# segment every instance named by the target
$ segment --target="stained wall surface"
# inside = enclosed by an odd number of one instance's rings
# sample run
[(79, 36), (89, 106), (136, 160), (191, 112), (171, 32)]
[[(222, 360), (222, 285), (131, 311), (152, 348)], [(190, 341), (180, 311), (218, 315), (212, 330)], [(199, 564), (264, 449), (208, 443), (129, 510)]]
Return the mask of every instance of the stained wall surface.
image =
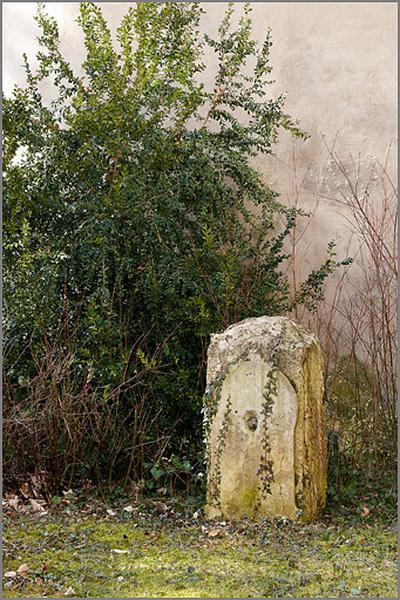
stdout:
[[(272, 96), (287, 91), (287, 110), (312, 135), (307, 142), (295, 142), (286, 134), (281, 136), (273, 156), (257, 158), (256, 163), (267, 183), (280, 192), (284, 201), (293, 202), (298, 191), (301, 204), (307, 209), (319, 202), (317, 217), (314, 224), (302, 241), (304, 258), (302, 266), (306, 271), (320, 261), (328, 240), (335, 237), (340, 252), (344, 253), (350, 237), (340, 205), (334, 200), (340, 197), (342, 178), (327, 160), (325, 144), (334, 146), (349, 169), (355, 171), (358, 159), (365, 178), (374, 160), (385, 161), (389, 146), (394, 144), (397, 130), (396, 114), (397, 76), (397, 4), (393, 2), (252, 2), (255, 36), (261, 43), (269, 26), (272, 30), (271, 64), (274, 68), (272, 75), (277, 82), (269, 88)], [(15, 83), (23, 83), (22, 52), (26, 51), (34, 64), (36, 24), (33, 20), (36, 3), (4, 2), (3, 8), (3, 90), (8, 95)], [(79, 28), (75, 22), (80, 3), (47, 3), (49, 13), (55, 16), (59, 22), (63, 49), (73, 66), (78, 69), (83, 55), (83, 44)], [(206, 13), (201, 28), (211, 33), (215, 32), (227, 5), (213, 2), (203, 4)], [(113, 32), (130, 3), (105, 3), (100, 3)], [(208, 84), (212, 86), (214, 58), (211, 51), (206, 56)], [(392, 146), (388, 166), (394, 176), (395, 154)], [(239, 14), (243, 4), (236, 2), (236, 9)]]

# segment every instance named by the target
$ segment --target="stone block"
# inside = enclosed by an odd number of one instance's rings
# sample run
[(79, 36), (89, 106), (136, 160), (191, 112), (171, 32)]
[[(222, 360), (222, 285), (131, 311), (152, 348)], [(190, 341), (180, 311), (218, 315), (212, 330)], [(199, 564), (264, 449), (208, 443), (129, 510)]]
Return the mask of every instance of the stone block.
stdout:
[(300, 325), (285, 317), (260, 317), (246, 319), (227, 328), (223, 333), (213, 335), (208, 351), (207, 382), (204, 410), (204, 419), (207, 455), (207, 496), (206, 515), (216, 518), (238, 519), (246, 515), (251, 518), (282, 517), (305, 522), (315, 518), (324, 510), (327, 480), (327, 447), (323, 397), (323, 361), (319, 341)]

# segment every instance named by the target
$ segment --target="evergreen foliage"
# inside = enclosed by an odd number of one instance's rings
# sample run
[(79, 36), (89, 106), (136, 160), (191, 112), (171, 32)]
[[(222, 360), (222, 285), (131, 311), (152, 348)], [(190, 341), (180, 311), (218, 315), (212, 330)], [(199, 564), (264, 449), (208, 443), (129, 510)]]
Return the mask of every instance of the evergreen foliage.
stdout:
[[(86, 51), (81, 74), (75, 75), (60, 51), (58, 25), (39, 4), (36, 20), (41, 29), (37, 71), (32, 70), (25, 55), (26, 87), (16, 87), (11, 98), (4, 98), (4, 123), (5, 459), (19, 471), (41, 468), (51, 472), (57, 484), (79, 477), (142, 479), (166, 452), (187, 455), (201, 449), (201, 410), (208, 336), (247, 316), (286, 314), (290, 309), (288, 282), (284, 273), (286, 236), (295, 222), (297, 212), (285, 208), (251, 165), (252, 156), (271, 153), (280, 131), (305, 139), (306, 135), (284, 110), (285, 95), (269, 98), (271, 32), (260, 49), (251, 36), (250, 9), (247, 5), (236, 29), (232, 24), (233, 8), (229, 7), (215, 39), (200, 33), (200, 4), (141, 2), (127, 12), (117, 31), (118, 51), (99, 5), (82, 1), (78, 21), (84, 36)], [(312, 308), (320, 298), (323, 279), (338, 266), (330, 245), (326, 263), (305, 281), (296, 300)], [(219, 61), (213, 90), (202, 84), (204, 46), (212, 47)], [(52, 81), (55, 100), (46, 103), (40, 89), (44, 81)]]

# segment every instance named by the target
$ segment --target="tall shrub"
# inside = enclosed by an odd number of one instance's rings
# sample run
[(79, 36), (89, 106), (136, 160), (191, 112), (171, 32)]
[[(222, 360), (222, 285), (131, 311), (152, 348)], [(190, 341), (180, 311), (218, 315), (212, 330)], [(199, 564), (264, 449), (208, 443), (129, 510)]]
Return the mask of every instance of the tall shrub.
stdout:
[[(228, 9), (215, 39), (200, 33), (201, 5), (194, 3), (138, 3), (128, 10), (117, 31), (119, 49), (114, 48), (110, 31), (98, 5), (82, 2), (78, 21), (84, 36), (86, 52), (81, 74), (75, 74), (60, 52), (58, 24), (39, 6), (36, 19), (41, 29), (37, 71), (32, 70), (25, 55), (27, 85), (4, 99), (5, 327), (6, 459), (20, 470), (49, 469), (58, 483), (81, 476), (103, 479), (143, 477), (164, 452), (183, 453), (201, 447), (201, 399), (204, 386), (204, 364), (209, 335), (244, 317), (286, 312), (290, 307), (288, 282), (280, 265), (288, 258), (283, 251), (284, 240), (295, 222), (296, 212), (282, 206), (251, 165), (250, 158), (259, 153), (270, 154), (280, 130), (301, 138), (307, 137), (284, 111), (284, 95), (269, 98), (271, 32), (259, 49), (251, 34), (250, 10), (247, 5), (237, 27), (232, 27), (232, 5)], [(303, 283), (297, 301), (313, 306), (320, 296), (324, 278), (337, 266), (331, 247), (326, 262)], [(212, 90), (200, 82), (205, 66), (201, 59), (206, 44), (213, 49), (219, 61)], [(53, 83), (55, 100), (46, 104), (40, 89), (43, 81)], [(287, 223), (278, 229), (277, 216)]]

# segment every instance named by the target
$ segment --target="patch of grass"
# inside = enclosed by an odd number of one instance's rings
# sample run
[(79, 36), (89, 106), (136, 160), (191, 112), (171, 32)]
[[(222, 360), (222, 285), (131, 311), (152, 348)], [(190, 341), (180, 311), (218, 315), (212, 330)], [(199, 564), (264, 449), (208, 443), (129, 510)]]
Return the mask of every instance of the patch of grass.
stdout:
[(4, 518), (4, 571), (15, 571), (25, 562), (29, 568), (28, 576), (5, 579), (4, 597), (27, 597), (60, 596), (71, 586), (78, 597), (346, 597), (396, 597), (396, 529), (388, 524), (353, 520), (329, 521), (305, 525), (271, 521), (256, 524), (249, 521), (226, 525), (167, 517), (156, 518), (142, 513), (129, 514), (121, 512), (116, 517), (49, 514), (39, 518), (18, 515)]

